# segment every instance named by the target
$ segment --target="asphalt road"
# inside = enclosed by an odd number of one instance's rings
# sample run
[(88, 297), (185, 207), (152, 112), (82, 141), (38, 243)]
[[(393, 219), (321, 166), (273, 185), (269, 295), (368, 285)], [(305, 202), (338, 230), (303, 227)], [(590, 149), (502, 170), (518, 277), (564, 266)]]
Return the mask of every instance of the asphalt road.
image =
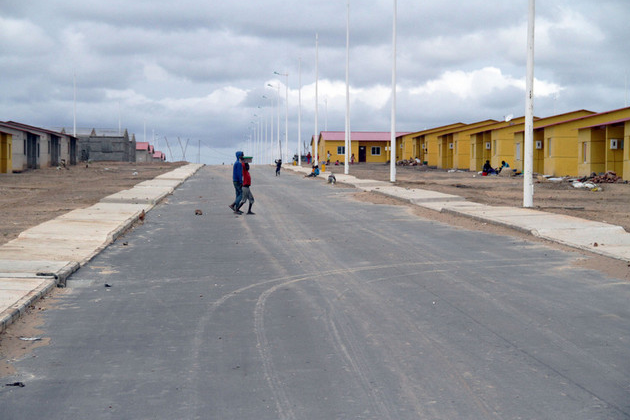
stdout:
[(0, 419), (379, 419), (630, 419), (630, 284), (571, 265), (576, 256), (519, 239), (468, 231), (416, 217), (403, 206), (378, 205), (354, 200), (354, 190), (287, 173), (275, 178), (273, 167), (253, 167), (254, 216), (234, 216), (227, 206), (233, 196), (229, 167), (205, 167), (148, 215), (145, 223), (124, 236), (68, 280), (69, 290), (45, 316), (44, 335), (52, 340), (15, 364), (17, 375), (3, 379), (3, 384), (21, 380), (25, 387), (0, 387)]

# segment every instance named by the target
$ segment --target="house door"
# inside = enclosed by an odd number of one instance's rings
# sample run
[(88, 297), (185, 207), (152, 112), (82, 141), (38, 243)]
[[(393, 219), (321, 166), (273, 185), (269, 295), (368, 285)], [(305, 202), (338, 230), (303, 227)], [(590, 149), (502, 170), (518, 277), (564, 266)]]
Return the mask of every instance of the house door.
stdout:
[(359, 162), (366, 162), (366, 147), (364, 146), (359, 146)]
[(51, 166), (58, 166), (60, 162), (59, 163), (60, 149), (60, 144), (59, 137), (53, 136), (51, 136), (51, 143), (50, 152)]
[(77, 148), (76, 139), (72, 138), (70, 140), (70, 164), (72, 165), (76, 165), (77, 163)]
[(37, 165), (38, 149), (37, 151), (38, 143), (38, 136), (27, 132), (27, 141), (26, 145), (27, 145), (26, 151), (27, 159), (27, 169), (36, 169)]

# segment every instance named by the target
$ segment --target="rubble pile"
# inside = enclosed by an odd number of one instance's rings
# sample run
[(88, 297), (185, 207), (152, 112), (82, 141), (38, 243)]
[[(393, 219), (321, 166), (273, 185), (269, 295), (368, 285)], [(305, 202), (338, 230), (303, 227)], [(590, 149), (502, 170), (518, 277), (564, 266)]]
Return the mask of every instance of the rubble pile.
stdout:
[(589, 176), (584, 177), (579, 179), (580, 182), (588, 181), (599, 184), (600, 183), (612, 183), (623, 182), (622, 178), (618, 177), (616, 173), (612, 171), (609, 171), (603, 174), (599, 174), (593, 173)]
[(400, 160), (395, 163), (399, 166), (421, 166), (424, 164), (418, 159), (411, 159), (407, 160)]

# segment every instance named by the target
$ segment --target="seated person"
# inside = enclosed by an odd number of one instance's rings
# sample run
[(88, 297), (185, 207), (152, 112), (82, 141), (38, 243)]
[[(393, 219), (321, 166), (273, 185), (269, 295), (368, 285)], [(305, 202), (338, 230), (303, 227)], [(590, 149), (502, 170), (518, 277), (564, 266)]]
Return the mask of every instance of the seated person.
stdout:
[(498, 172), (493, 168), (491, 166), (489, 160), (486, 160), (485, 164), (483, 166), (482, 172), (486, 173), (487, 174), (495, 174)]
[(313, 165), (312, 170), (312, 172), (308, 175), (304, 176), (307, 177), (315, 177), (319, 175), (320, 173), (318, 166), (319, 165)]
[(336, 159), (335, 166), (339, 166), (340, 163), (338, 159), (337, 161)]
[(509, 169), (510, 167), (508, 163), (504, 161), (503, 162), (502, 160), (501, 165), (498, 170), (498, 174), (499, 173), (505, 168), (507, 168)]

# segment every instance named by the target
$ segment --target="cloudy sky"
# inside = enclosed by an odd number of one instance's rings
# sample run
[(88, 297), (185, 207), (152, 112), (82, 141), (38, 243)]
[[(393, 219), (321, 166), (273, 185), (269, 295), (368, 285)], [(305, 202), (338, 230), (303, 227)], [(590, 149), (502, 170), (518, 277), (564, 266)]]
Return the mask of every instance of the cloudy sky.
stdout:
[[(246, 148), (255, 122), (268, 123), (275, 109), (278, 89), (267, 86), (280, 84), (281, 135), (284, 139), (284, 103), (286, 78), (273, 73), (288, 73), (289, 121), (288, 133), (290, 153), (297, 151), (299, 79), (301, 74), (302, 142), (307, 141), (315, 131), (315, 35), (319, 33), (319, 130), (345, 130), (346, 0), (224, 0), (0, 0), (0, 118), (43, 127), (73, 127), (73, 83), (76, 79), (76, 115), (78, 128), (127, 128), (140, 141), (153, 139), (172, 161), (183, 157), (177, 139), (189, 143), (186, 159), (196, 162), (199, 151), (203, 163), (231, 162), (235, 148)], [(524, 115), (527, 11), (528, 0), (398, 0), (397, 51), (397, 131), (415, 131), (456, 122), (468, 122)], [(630, 5), (627, 0), (538, 0), (536, 6), (535, 77), (535, 115), (542, 117), (585, 108), (597, 112), (626, 107), (630, 82)], [(351, 126), (353, 131), (390, 131), (393, 0), (350, 0), (350, 72)]]

